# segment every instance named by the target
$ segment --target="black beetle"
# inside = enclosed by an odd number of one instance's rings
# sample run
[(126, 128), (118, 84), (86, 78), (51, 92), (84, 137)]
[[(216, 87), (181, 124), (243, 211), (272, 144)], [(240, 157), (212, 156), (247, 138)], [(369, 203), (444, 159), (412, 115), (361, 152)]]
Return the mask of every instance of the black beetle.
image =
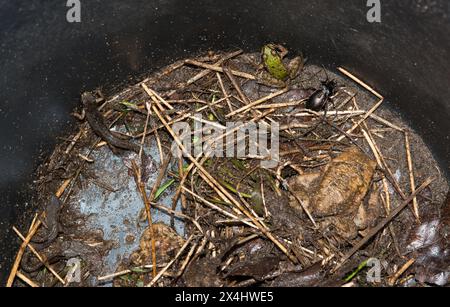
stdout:
[(328, 80), (326, 81), (322, 81), (321, 84), (321, 88), (315, 91), (308, 99), (306, 103), (306, 108), (315, 111), (319, 111), (325, 108), (328, 102), (329, 102), (329, 98), (335, 93), (335, 90), (337, 85), (335, 81), (333, 80)]

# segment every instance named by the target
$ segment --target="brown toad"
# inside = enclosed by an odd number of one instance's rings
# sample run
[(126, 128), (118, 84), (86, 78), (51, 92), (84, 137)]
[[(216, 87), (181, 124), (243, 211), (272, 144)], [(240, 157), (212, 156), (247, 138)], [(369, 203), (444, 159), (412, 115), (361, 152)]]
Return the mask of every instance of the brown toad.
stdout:
[[(184, 243), (184, 239), (180, 236), (170, 227), (162, 223), (156, 223), (152, 225), (155, 238), (156, 256), (158, 263), (164, 263), (169, 261), (181, 247)], [(133, 252), (130, 258), (133, 264), (137, 266), (152, 263), (152, 248), (151, 243), (152, 241), (151, 230), (149, 226), (140, 237), (140, 247), (137, 251)]]
[[(378, 210), (364, 206), (363, 201), (369, 189), (376, 167), (376, 163), (364, 154), (357, 147), (350, 147), (330, 162), (321, 173), (310, 173), (297, 176), (290, 179), (289, 184), (293, 192), (303, 203), (318, 223), (320, 228), (324, 229), (330, 226), (334, 226), (338, 234), (347, 239), (352, 239), (356, 237), (359, 231), (368, 227), (368, 221), (375, 219), (374, 215), (378, 215)], [(290, 205), (298, 210), (302, 210), (297, 200), (292, 196), (290, 199)], [(376, 201), (369, 202), (370, 206), (379, 205)]]

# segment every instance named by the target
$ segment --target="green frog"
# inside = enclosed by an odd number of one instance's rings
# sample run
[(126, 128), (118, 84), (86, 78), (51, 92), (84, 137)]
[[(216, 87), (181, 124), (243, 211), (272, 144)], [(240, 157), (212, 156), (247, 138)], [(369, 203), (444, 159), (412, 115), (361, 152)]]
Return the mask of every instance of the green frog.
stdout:
[(287, 80), (294, 79), (303, 68), (304, 64), (304, 60), (302, 56), (295, 57), (286, 64), (285, 63), (284, 59), (288, 52), (288, 50), (282, 45), (270, 43), (263, 46), (261, 54), (262, 54), (262, 66), (257, 75), (257, 82), (272, 87), (287, 87)]

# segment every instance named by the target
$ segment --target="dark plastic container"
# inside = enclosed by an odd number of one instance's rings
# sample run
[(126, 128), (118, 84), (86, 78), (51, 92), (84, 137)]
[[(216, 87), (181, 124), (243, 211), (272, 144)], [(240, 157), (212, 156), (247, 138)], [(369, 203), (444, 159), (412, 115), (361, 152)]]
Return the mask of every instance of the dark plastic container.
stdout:
[(433, 151), (447, 176), (450, 172), (450, 6), (447, 0), (421, 0), (381, 1), (381, 23), (368, 23), (366, 15), (369, 8), (364, 0), (335, 1), (331, 0), (224, 1), (150, 0), (81, 0), (81, 23), (68, 23), (66, 1), (22, 0), (0, 1), (0, 217), (0, 279), (1, 285), (8, 273), (19, 243), (11, 230), (26, 210), (30, 195), (29, 185), (33, 179), (33, 173), (44, 155), (51, 151), (60, 136), (70, 129), (73, 122), (69, 112), (79, 103), (79, 92), (104, 85), (107, 91), (136, 79), (149, 71), (202, 50), (242, 48), (249, 51), (258, 50), (263, 43), (270, 41), (285, 43), (289, 48), (303, 52), (311, 62), (326, 65), (332, 68), (339, 65), (347, 68), (377, 88), (387, 99), (389, 105), (399, 111), (424, 138)]

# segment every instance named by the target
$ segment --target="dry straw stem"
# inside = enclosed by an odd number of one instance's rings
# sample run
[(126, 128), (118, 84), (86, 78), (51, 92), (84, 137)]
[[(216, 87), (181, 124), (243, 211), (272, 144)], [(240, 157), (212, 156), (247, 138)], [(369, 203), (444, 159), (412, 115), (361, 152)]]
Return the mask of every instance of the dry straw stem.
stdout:
[(263, 103), (274, 98), (287, 92), (289, 88), (285, 88), (281, 90), (264, 97), (258, 100), (248, 104), (226, 115), (226, 118), (228, 118), (234, 115), (244, 112), (244, 113), (248, 111), (249, 109), (253, 108), (258, 105)]
[[(377, 110), (379, 106), (383, 103), (384, 99), (384, 97), (367, 84), (342, 67), (338, 67), (338, 70), (346, 76), (348, 77), (361, 86), (373, 94), (378, 98), (380, 99), (379, 102), (374, 105), (363, 117), (363, 118), (347, 131), (347, 135), (353, 131), (360, 125)], [(337, 139), (340, 141), (343, 140), (345, 136), (341, 136)]]
[(280, 131), (288, 130), (292, 129), (301, 128), (308, 128), (312, 127), (310, 125), (296, 122), (291, 122), (291, 123), (283, 125), (280, 126)]
[(26, 276), (19, 271), (18, 271), (16, 275), (17, 277), (23, 281), (28, 285), (34, 288), (40, 287), (36, 284), (36, 283)]
[[(169, 121), (170, 126), (171, 125), (175, 123), (191, 117), (194, 114), (191, 112), (179, 112), (179, 117), (176, 118)], [(227, 99), (225, 98), (229, 98), (229, 96), (220, 99), (210, 104), (199, 108), (195, 110), (195, 113), (200, 112), (208, 108), (209, 107), (214, 106), (221, 103)], [(154, 128), (145, 134), (149, 135), (153, 133), (157, 130), (164, 128), (164, 124), (163, 126), (162, 124), (155, 128)], [(132, 138), (138, 138), (142, 137), (145, 133), (141, 133), (137, 135)], [(145, 90), (145, 88), (149, 88), (144, 84), (142, 86)], [(150, 92), (146, 92), (150, 95)]]
[(191, 221), (197, 228), (202, 234), (203, 232), (203, 230), (198, 222), (192, 218), (184, 214), (171, 209), (166, 207), (162, 205), (157, 203), (151, 202), (151, 205), (155, 208), (173, 215), (181, 219), (185, 219)]
[[(198, 245), (197, 241), (195, 244), (193, 244), (187, 255), (185, 259), (182, 263), (180, 268), (177, 273), (176, 276), (181, 276), (186, 268), (192, 257)], [(202, 242), (206, 242), (206, 238), (207, 237), (203, 238)], [(203, 246), (203, 243), (202, 244)]]
[[(368, 112), (364, 110), (347, 110), (343, 111), (323, 112), (325, 111), (315, 112), (319, 115), (325, 116), (325, 112), (327, 117), (342, 116), (346, 115), (353, 116), (359, 116)], [(370, 114), (369, 117), (374, 120), (388, 127), (403, 133), (404, 129), (375, 114)], [(257, 106), (256, 105), (255, 109), (278, 108), (297, 105), (303, 101), (293, 102), (274, 104), (268, 104)], [(311, 112), (305, 109), (303, 112), (288, 115), (291, 117), (308, 117), (312, 116)], [(287, 115), (276, 114), (275, 117), (284, 117)]]
[(76, 143), (81, 137), (83, 133), (82, 134), (82, 130), (80, 130), (75, 136), (68, 146), (65, 151), (65, 154), (69, 154), (71, 150), (72, 150)]
[(192, 191), (183, 186), (182, 189), (188, 193), (195, 197), (202, 202), (207, 206), (214, 210), (215, 210), (221, 214), (222, 214), (235, 220), (241, 221), (243, 223), (253, 228), (258, 229), (255, 225), (249, 222), (245, 219), (240, 218), (237, 216), (229, 212), (210, 202)]
[[(118, 277), (135, 272), (136, 269), (152, 269), (153, 267), (153, 265), (146, 265), (138, 267), (137, 267), (132, 270), (130, 269), (124, 270), (114, 273), (99, 277), (98, 280), (99, 281), (104, 281)], [(162, 265), (158, 265), (158, 268), (162, 268), (168, 264), (164, 264)]]
[(224, 65), (223, 68), (223, 73), (228, 77), (239, 96), (243, 102), (247, 105), (251, 103), (251, 102), (247, 96), (243, 92), (239, 83), (233, 75), (228, 67), (229, 66)]
[[(179, 150), (177, 150), (178, 160), (178, 168), (179, 178), (184, 177), (184, 163), (182, 155), (182, 152)], [(184, 192), (181, 192), (181, 201), (182, 207), (183, 209), (187, 209), (187, 202), (186, 197)]]
[[(373, 140), (369, 134), (364, 128), (362, 132), (371, 149), (373, 154), (374, 154), (376, 161), (379, 167), (383, 168), (383, 164), (382, 164), (380, 155), (379, 150), (375, 144)], [(390, 203), (390, 196), (386, 178), (383, 175), (382, 183), (384, 192), (386, 199), (386, 209), (387, 213), (389, 213), (391, 208)]]
[[(248, 124), (256, 121), (264, 117), (274, 111), (270, 110), (264, 113), (263, 113), (257, 117), (252, 119), (249, 123), (245, 123), (218, 137), (211, 142), (215, 142), (240, 129), (244, 127)], [(191, 163), (184, 173), (184, 174), (180, 181), (179, 186), (173, 198), (173, 204), (176, 203), (181, 192), (181, 187), (182, 187), (190, 172), (194, 167), (196, 163)], [(158, 100), (164, 101), (159, 95), (152, 90), (148, 88), (146, 84), (142, 84), (142, 86), (146, 92), (162, 111), (165, 111), (159, 103)], [(205, 157), (198, 163), (202, 166), (209, 156), (213, 151), (209, 151), (205, 153)], [(226, 196), (222, 194), (219, 190), (215, 191), (224, 199), (226, 199)], [(197, 163), (200, 159), (200, 155), (196, 160)], [(233, 211), (238, 209), (233, 207)]]
[[(146, 78), (136, 84), (135, 85), (135, 86), (139, 86), (142, 83), (147, 83), (148, 81), (158, 79), (164, 76), (168, 75), (177, 70), (185, 65), (185, 60), (180, 60), (172, 64), (167, 67), (161, 72), (157, 74), (157, 78)], [(108, 103), (116, 99), (117, 99), (118, 95), (106, 102), (107, 103)], [(128, 89), (123, 92), (126, 92), (130, 90), (131, 89)]]
[(6, 287), (12, 287), (15, 278), (24, 253), (26, 249), (26, 248), (36, 232), (42, 223), (40, 219), (39, 219), (31, 226), (26, 238), (24, 238), (23, 242), (20, 247), (18, 251), (13, 265), (9, 276), (7, 282)]
[(71, 178), (64, 180), (64, 181), (60, 187), (58, 189), (55, 195), (56, 195), (56, 197), (60, 198), (64, 192), (71, 182), (72, 180), (72, 178)]
[[(256, 109), (270, 109), (275, 108), (275, 109), (279, 108), (283, 108), (293, 106), (297, 106), (301, 104), (301, 103), (305, 101), (305, 99), (303, 100), (297, 101), (293, 101), (277, 103), (267, 104), (254, 106), (253, 108)], [(278, 114), (276, 115), (273, 116), (280, 117), (286, 117), (286, 114)], [(297, 115), (288, 114), (290, 115), (288, 116), (294, 117)]]
[[(235, 79), (233, 75), (228, 68), (224, 68), (224, 70), (223, 70), (225, 74), (230, 80), (233, 86), (237, 92), (239, 97), (240, 98), (235, 97), (235, 99), (239, 100), (242, 104), (247, 105), (251, 104), (251, 102), (242, 90), (239, 82)], [(262, 114), (259, 110), (253, 109), (249, 109), (251, 110), (253, 114), (261, 115)], [(273, 120), (269, 117), (267, 117), (267, 119), (273, 122)], [(267, 126), (267, 124), (263, 118), (262, 122), (266, 124)]]
[[(35, 249), (32, 245), (33, 244), (28, 244), (28, 247), (31, 251), (38, 259), (42, 264), (44, 264), (47, 269), (64, 285), (65, 283), (63, 278), (59, 276), (59, 275), (45, 260)], [(25, 238), (16, 227), (13, 227), (14, 232), (17, 234), (22, 241), (25, 241)]]
[[(146, 92), (157, 105), (160, 109), (162, 111), (164, 111), (164, 108), (157, 102), (160, 101), (166, 105), (169, 109), (173, 109), (173, 107), (169, 104), (161, 97), (155, 92), (149, 89), (146, 84), (143, 83), (142, 86)], [(184, 183), (189, 173), (192, 169), (194, 165), (195, 164), (191, 164), (186, 171), (182, 177), (180, 181), (179, 187), (176, 192), (173, 198), (173, 205), (175, 205), (180, 195), (181, 191), (181, 187)], [(198, 120), (197, 118), (193, 117), (189, 113), (182, 117), (185, 118), (193, 118), (194, 120)], [(173, 122), (175, 121), (171, 120), (169, 116), (168, 117), (169, 122)], [(202, 109), (205, 109), (212, 105), (212, 104), (208, 106), (206, 106)], [(225, 99), (221, 99), (222, 102)], [(215, 102), (219, 104), (219, 101)], [(201, 107), (198, 111), (200, 111)], [(208, 123), (212, 123), (210, 122), (208, 121)], [(222, 128), (224, 127), (219, 127)], [(199, 157), (197, 160), (198, 161)]]
[(399, 277), (417, 260), (414, 258), (412, 258), (406, 262), (389, 280), (388, 282), (390, 286), (394, 286)]
[[(179, 84), (176, 89), (170, 92), (167, 96), (169, 97), (171, 96), (179, 90), (181, 90), (203, 78), (212, 72), (213, 70), (209, 69), (205, 69), (193, 77), (188, 80), (187, 82)], [(214, 64), (212, 66), (220, 68), (221, 65), (226, 61), (242, 53), (244, 51), (240, 50), (237, 50), (237, 51), (230, 53), (226, 55)], [(182, 64), (184, 64), (177, 68), (179, 68), (184, 65), (187, 64), (188, 60), (184, 60), (183, 59)], [(148, 79), (146, 79), (140, 83), (140, 85), (146, 83), (147, 83)], [(171, 71), (172, 73), (175, 69)]]
[[(415, 180), (413, 167), (412, 156), (411, 157), (409, 134), (406, 130), (404, 133), (405, 140), (405, 144), (407, 163), (408, 166), (410, 183), (411, 191), (413, 194), (415, 191)], [(414, 197), (413, 202), (413, 211), (416, 218), (419, 223), (420, 223), (420, 218), (417, 197)]]
[[(393, 174), (388, 165), (381, 151), (377, 145), (368, 127), (367, 123), (362, 123), (363, 127), (366, 129), (367, 135), (363, 134), (367, 141), (368, 140), (369, 145), (374, 153), (375, 157), (377, 158), (377, 162), (380, 168), (385, 171), (385, 175), (391, 183), (392, 185), (404, 201), (406, 199), (406, 195), (405, 195)], [(386, 199), (388, 206), (388, 210), (390, 207), (389, 194), (386, 192)], [(356, 99), (353, 99), (353, 102), (356, 108), (359, 109)], [(383, 184), (386, 191), (387, 185), (384, 178)]]
[[(200, 62), (199, 62), (195, 60), (186, 60), (186, 64), (192, 65), (207, 69), (214, 71), (223, 73), (223, 68), (213, 65)], [(236, 76), (251, 80), (255, 80), (256, 79), (255, 76), (250, 74), (238, 71), (232, 70), (230, 70), (231, 73)]]
[(146, 192), (144, 183), (142, 183), (139, 177), (140, 175), (140, 171), (136, 164), (134, 160), (132, 160), (132, 166), (136, 180), (136, 183), (139, 190), (145, 206), (147, 220), (149, 224), (150, 233), (151, 237), (151, 242), (152, 264), (153, 264), (152, 271), (153, 277), (155, 277), (157, 272), (156, 271), (156, 244), (155, 240), (153, 224), (151, 212), (151, 205)]
[(223, 80), (218, 72), (216, 72), (216, 76), (218, 80), (218, 82), (220, 86), (222, 93), (226, 100), (227, 104), (228, 107), (230, 112), (234, 111), (233, 110), (233, 108), (227, 92), (224, 86)]
[[(377, 110), (379, 106), (383, 103), (384, 100), (382, 99), (377, 103), (368, 111), (365, 114), (362, 118), (349, 129), (345, 132), (348, 134), (352, 133), (355, 129), (361, 125), (371, 114)], [(341, 141), (346, 137), (345, 135), (341, 135), (337, 140), (337, 141)]]
[(396, 130), (403, 133), (404, 129), (394, 124), (379, 116), (375, 114), (371, 114), (370, 117), (371, 118), (378, 122)]
[[(370, 129), (367, 123), (363, 122), (362, 125), (363, 129), (362, 130), (363, 135), (369, 145), (379, 167), (382, 168), (384, 167), (383, 163), (384, 159), (382, 156), (382, 152), (376, 144), (371, 134)], [(383, 189), (385, 196), (386, 200), (386, 204), (385, 208), (388, 215), (390, 211), (391, 210), (389, 188), (387, 182), (386, 175), (383, 175), (382, 181)], [(354, 105), (357, 110), (359, 110), (359, 107), (356, 101), (356, 97), (352, 99)]]
[[(363, 128), (362, 132), (368, 143), (373, 153), (376, 158), (377, 163), (381, 168), (385, 167), (388, 173), (391, 177), (393, 181), (393, 185), (399, 187), (396, 189), (402, 192), (384, 159), (384, 157), (381, 151), (377, 145), (370, 131), (369, 127), (367, 123), (362, 123)], [(381, 195), (381, 199), (385, 208), (386, 213), (389, 214), (391, 210), (391, 206), (390, 195), (387, 181), (386, 174), (383, 174), (382, 183), (385, 199)], [(388, 226), (396, 249), (398, 252), (398, 244), (392, 224)], [(359, 107), (356, 101), (356, 98), (353, 98), (353, 103), (356, 109), (359, 110)], [(404, 200), (407, 197), (403, 197)]]
[(346, 76), (348, 77), (361, 86), (373, 94), (377, 97), (382, 100), (385, 98), (370, 86), (355, 76), (347, 70), (341, 67), (338, 67), (338, 70)]
[[(220, 68), (221, 65), (226, 61), (237, 56), (243, 52), (242, 50), (238, 50), (229, 54), (228, 54), (222, 58), (214, 64), (212, 65), (215, 67)], [(213, 71), (210, 69), (206, 69), (187, 81), (186, 83), (186, 87), (187, 86), (196, 82), (201, 79)]]
[[(310, 110), (304, 109), (297, 113), (288, 115), (291, 117), (303, 117), (322, 116), (331, 117), (348, 115), (355, 116), (359, 116), (366, 113), (366, 111), (362, 110), (356, 110), (334, 111), (326, 111), (328, 112), (322, 111), (312, 113)], [(277, 114), (277, 116), (282, 117), (286, 117), (286, 114)], [(300, 102), (294, 102), (293, 103), (297, 104)], [(288, 103), (285, 105), (289, 105), (292, 103)], [(271, 106), (276, 106), (276, 103)], [(266, 105), (262, 106), (260, 107), (265, 107)]]

